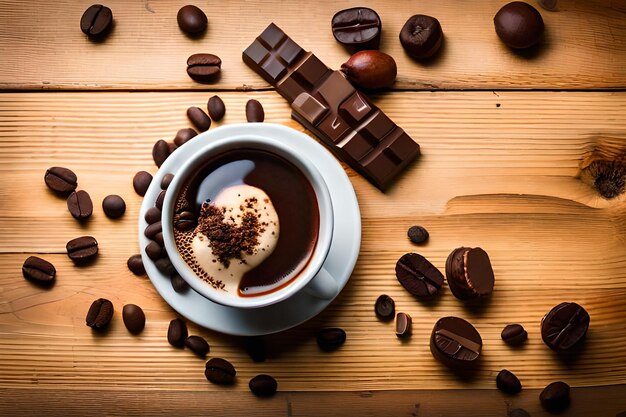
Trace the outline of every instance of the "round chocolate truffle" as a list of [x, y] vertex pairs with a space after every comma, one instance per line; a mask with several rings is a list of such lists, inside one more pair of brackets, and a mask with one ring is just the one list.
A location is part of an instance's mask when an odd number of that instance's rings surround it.
[[507, 46], [517, 49], [523, 49], [528, 48], [537, 44], [541, 41], [544, 30], [544, 23], [540, 13], [532, 6], [526, 3], [515, 1], [507, 4], [500, 9], [494, 18], [494, 23], [496, 32], [499, 37]]
[[416, 59], [426, 59], [432, 57], [440, 49], [443, 39], [443, 32], [439, 21], [433, 17], [425, 15], [414, 15], [408, 19], [401, 30], [399, 37], [401, 43], [407, 54]]

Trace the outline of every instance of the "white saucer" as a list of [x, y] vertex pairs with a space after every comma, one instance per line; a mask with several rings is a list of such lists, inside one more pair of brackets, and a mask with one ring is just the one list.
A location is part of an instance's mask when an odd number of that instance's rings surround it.
[[[361, 221], [358, 203], [354, 190], [345, 172], [329, 151], [306, 134], [281, 125], [265, 123], [248, 123], [223, 126], [200, 134], [179, 148], [168, 157], [154, 177], [142, 203], [139, 218], [139, 240], [143, 262], [148, 276], [163, 299], [180, 314], [189, 320], [204, 327], [224, 333], [244, 336], [263, 335], [282, 331], [293, 327], [312, 318], [326, 308], [346, 284], [353, 270], [359, 254], [361, 238]], [[175, 293], [169, 278], [158, 271], [154, 263], [145, 253], [145, 248], [149, 241], [143, 234], [147, 224], [144, 218], [145, 213], [153, 204], [161, 190], [160, 183], [166, 173], [174, 174], [185, 160], [209, 141], [246, 133], [267, 137], [281, 142], [306, 155], [316, 166], [326, 181], [333, 204], [334, 218], [333, 240], [324, 267], [337, 281], [338, 287], [337, 294], [329, 300], [322, 300], [301, 291], [288, 299], [270, 306], [253, 309], [238, 309], [214, 303], [191, 289], [184, 294]]]

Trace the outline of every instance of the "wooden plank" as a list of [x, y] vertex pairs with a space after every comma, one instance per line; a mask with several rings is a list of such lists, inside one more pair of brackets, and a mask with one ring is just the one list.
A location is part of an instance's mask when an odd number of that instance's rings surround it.
[[[0, 89], [207, 89], [206, 85], [196, 84], [185, 73], [186, 58], [193, 53], [210, 52], [218, 54], [223, 60], [222, 78], [211, 89], [249, 89], [264, 88], [268, 85], [242, 63], [241, 52], [271, 21], [275, 22], [307, 50], [312, 50], [331, 68], [338, 68], [350, 55], [332, 38], [330, 20], [336, 11], [355, 4], [324, 0], [314, 2], [266, 1], [208, 1], [201, 4], [209, 18], [209, 31], [199, 39], [189, 39], [178, 28], [175, 15], [182, 3], [175, 1], [137, 1], [111, 0], [106, 3], [114, 11], [115, 29], [104, 43], [90, 42], [79, 28], [80, 16], [92, 2], [84, 0], [34, 1], [7, 0], [0, 3]], [[495, 35], [492, 18], [504, 2], [497, 0], [474, 1], [470, 7], [458, 2], [423, 1], [417, 6], [409, 1], [363, 1], [359, 5], [372, 7], [380, 13], [383, 23], [382, 50], [393, 56], [398, 64], [398, 80], [394, 89], [444, 89], [613, 89], [626, 87], [626, 0], [559, 1], [559, 12], [541, 11], [547, 30], [545, 45], [530, 53], [517, 53], [504, 46]], [[425, 64], [414, 62], [404, 53], [398, 40], [400, 30], [406, 20], [415, 13], [432, 15], [440, 19], [445, 35], [444, 47], [437, 59]]]
[[[203, 416], [209, 415], [250, 416], [320, 417], [341, 415], [383, 417], [498, 416], [504, 416], [513, 408], [522, 408], [535, 417], [552, 415], [541, 408], [538, 398], [539, 390], [525, 390], [517, 396], [507, 396], [495, 390], [454, 390], [319, 392], [280, 392], [271, 398], [257, 398], [225, 387], [217, 391], [187, 391], [166, 389], [122, 391], [87, 389], [72, 390], [44, 389], [35, 387], [0, 390], [0, 412], [16, 417], [36, 415], [59, 416], [81, 416], [87, 414], [95, 416], [151, 416], [170, 415]], [[558, 415], [566, 417], [622, 416], [626, 407], [626, 385], [576, 388], [571, 391], [572, 399], [570, 407]]]

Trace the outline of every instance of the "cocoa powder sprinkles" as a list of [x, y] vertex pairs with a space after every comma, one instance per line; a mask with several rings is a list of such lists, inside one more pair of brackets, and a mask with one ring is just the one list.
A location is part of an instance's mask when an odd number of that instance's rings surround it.
[[[257, 215], [251, 211], [245, 211], [241, 218], [241, 225], [225, 221], [226, 211], [225, 207], [218, 207], [209, 203], [204, 203], [202, 206], [198, 223], [197, 231], [208, 238], [208, 243], [212, 249], [213, 253], [223, 265], [228, 269], [231, 259], [242, 259], [243, 254], [253, 255], [255, 249], [259, 243], [258, 236], [264, 231]], [[250, 201], [246, 199], [246, 207], [251, 209], [256, 201]]]

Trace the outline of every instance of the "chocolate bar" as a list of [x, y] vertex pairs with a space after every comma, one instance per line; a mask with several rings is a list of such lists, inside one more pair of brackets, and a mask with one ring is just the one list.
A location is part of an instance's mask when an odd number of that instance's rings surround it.
[[348, 82], [340, 71], [333, 71], [325, 65], [312, 53], [305, 51], [272, 22], [243, 53], [243, 61], [274, 87], [292, 105], [292, 118], [300, 122], [320, 139], [337, 155], [381, 190], [386, 189], [405, 167], [420, 154], [419, 145], [391, 120], [362, 93], [358, 91]]

